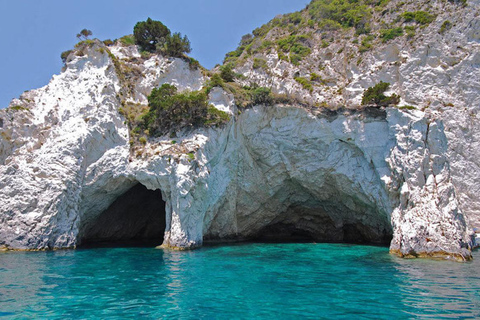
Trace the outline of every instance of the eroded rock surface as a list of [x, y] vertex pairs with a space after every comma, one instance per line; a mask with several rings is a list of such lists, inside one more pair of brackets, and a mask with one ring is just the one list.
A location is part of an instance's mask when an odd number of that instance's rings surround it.
[[[43, 249], [75, 247], [84, 239], [141, 234], [142, 226], [130, 227], [138, 231], [115, 231], [117, 227], [130, 228], [127, 222], [110, 221], [108, 207], [138, 183], [162, 196], [159, 214], [165, 216], [164, 247], [193, 248], [208, 240], [282, 239], [307, 238], [314, 241], [346, 241], [390, 244], [391, 251], [403, 256], [447, 256], [458, 259], [468, 259], [473, 245], [472, 228], [479, 226], [478, 199], [477, 143], [479, 132], [476, 122], [478, 103], [478, 34], [466, 32], [462, 39], [466, 54], [453, 54], [458, 60], [442, 70], [431, 56], [445, 57], [437, 51], [420, 47], [408, 53], [387, 44], [366, 58], [369, 65], [378, 67], [374, 73], [355, 67], [340, 96], [330, 97], [332, 89], [324, 97], [348, 106], [334, 110], [296, 104], [268, 106], [259, 105], [239, 112], [231, 95], [219, 88], [210, 91], [211, 104], [231, 115], [230, 123], [216, 128], [200, 128], [178, 132], [174, 142], [170, 137], [151, 138], [145, 145], [132, 150], [125, 118], [119, 112], [124, 101], [146, 105], [150, 90], [164, 83], [174, 83], [181, 90], [199, 90], [208, 78], [181, 59], [169, 59], [156, 55], [143, 60], [135, 47], [110, 47], [111, 56], [102, 43], [96, 42], [81, 56], [70, 55], [65, 70], [45, 87], [28, 92], [12, 102], [10, 108], [0, 111], [0, 246], [13, 249]], [[356, 108], [363, 89], [379, 81], [389, 81], [406, 102], [421, 106], [428, 102], [430, 108], [419, 107], [415, 110]], [[310, 95], [287, 81], [270, 77], [277, 91], [289, 90], [303, 96]], [[117, 60], [127, 63], [136, 76], [126, 80], [119, 75]], [[245, 76], [261, 83], [265, 76], [245, 65]], [[438, 73], [454, 80], [432, 84], [425, 76]], [[268, 60], [273, 70], [295, 72], [281, 61]], [[348, 67], [329, 60], [333, 70]], [[444, 104], [454, 98], [456, 107], [449, 109]], [[471, 17], [469, 31], [473, 29], [477, 18]], [[453, 86], [451, 81], [461, 84], [449, 91], [443, 89]], [[429, 48], [440, 45], [436, 40]]]

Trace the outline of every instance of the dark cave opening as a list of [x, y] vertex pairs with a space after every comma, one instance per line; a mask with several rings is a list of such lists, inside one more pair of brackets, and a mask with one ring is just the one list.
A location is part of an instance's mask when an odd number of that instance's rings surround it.
[[132, 246], [156, 246], [162, 244], [166, 225], [165, 203], [160, 190], [148, 190], [143, 184], [138, 183], [120, 196], [104, 211], [94, 218], [90, 220], [83, 228], [82, 235], [80, 238], [80, 247], [109, 247]]
[[[299, 205], [290, 206], [284, 214], [279, 216], [270, 223], [256, 232], [249, 240], [253, 242], [296, 243], [320, 242], [327, 243], [344, 243], [378, 245], [389, 245], [392, 238], [392, 230], [387, 219], [380, 219], [381, 215], [377, 213], [371, 212], [371, 209], [365, 208], [359, 212], [352, 211], [338, 202], [334, 205], [314, 203]], [[371, 217], [379, 217], [374, 219]]]

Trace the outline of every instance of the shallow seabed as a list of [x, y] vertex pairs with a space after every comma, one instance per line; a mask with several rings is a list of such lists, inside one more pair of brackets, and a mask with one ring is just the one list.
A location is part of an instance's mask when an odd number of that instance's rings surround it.
[[350, 318], [387, 319], [422, 318], [480, 318], [480, 252], [476, 251], [472, 262], [462, 263], [426, 260], [406, 260], [390, 255], [387, 248], [381, 247], [338, 244], [315, 244], [311, 243], [267, 244], [259, 243], [205, 247], [194, 251], [178, 252], [146, 248], [104, 248], [46, 252], [14, 252], [0, 253], [0, 318], [27, 319], [101, 319], [141, 318], [150, 319], [167, 318], [178, 319], [237, 319]]

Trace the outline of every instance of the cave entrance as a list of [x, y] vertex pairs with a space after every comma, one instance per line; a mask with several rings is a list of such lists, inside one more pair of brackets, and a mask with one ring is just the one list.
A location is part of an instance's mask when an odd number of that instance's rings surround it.
[[[312, 191], [305, 188], [299, 183], [295, 181], [286, 181], [257, 212], [263, 219], [258, 219], [256, 224], [252, 224], [250, 220], [252, 215], [237, 215], [237, 225], [240, 235], [252, 242], [275, 242], [279, 243], [298, 242], [354, 243], [361, 244], [388, 245], [392, 239], [393, 231], [387, 211], [379, 207], [377, 203], [370, 198], [360, 193], [347, 189], [351, 184], [346, 181], [342, 181], [342, 188], [338, 179], [325, 176], [324, 184], [328, 187]], [[247, 206], [237, 206], [242, 209]]]
[[161, 244], [163, 241], [166, 223], [165, 210], [165, 204], [160, 190], [148, 190], [143, 184], [138, 183], [127, 191], [119, 196], [109, 207], [94, 218], [89, 220], [89, 223], [84, 226], [80, 242], [82, 247], [90, 247], [107, 246], [111, 247], [120, 246], [155, 246]]
[[323, 242], [388, 245], [392, 238], [392, 230], [387, 219], [373, 208], [361, 207], [355, 208], [359, 211], [353, 211], [345, 206], [341, 203], [321, 203], [313, 201], [304, 203], [300, 205], [294, 204], [268, 224], [256, 232], [251, 239], [256, 242], [268, 242], [285, 243], [294, 242], [298, 243], [307, 242]]

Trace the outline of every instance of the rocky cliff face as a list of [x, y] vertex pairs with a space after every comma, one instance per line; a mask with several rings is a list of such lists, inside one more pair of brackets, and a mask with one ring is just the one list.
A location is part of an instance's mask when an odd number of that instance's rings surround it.
[[[230, 123], [216, 128], [184, 129], [172, 137], [150, 138], [145, 145], [130, 146], [130, 135], [126, 120], [119, 111], [126, 103], [147, 104], [146, 97], [153, 88], [165, 83], [175, 84], [181, 90], [199, 90], [207, 79], [200, 70], [191, 68], [184, 60], [156, 56], [142, 58], [135, 47], [106, 47], [99, 41], [85, 47], [81, 55], [71, 54], [62, 73], [55, 76], [47, 86], [25, 93], [0, 112], [0, 246], [11, 249], [44, 249], [73, 247], [93, 240], [142, 238], [156, 232], [163, 233], [164, 247], [189, 248], [201, 245], [204, 240], [287, 239], [305, 238], [315, 241], [336, 241], [390, 243], [391, 251], [402, 256], [443, 256], [468, 260], [473, 246], [473, 227], [479, 226], [478, 201], [475, 196], [480, 177], [478, 172], [476, 110], [480, 107], [478, 61], [478, 20], [473, 11], [465, 10], [467, 18], [442, 35], [427, 27], [425, 38], [413, 48], [387, 43], [367, 54], [361, 66], [355, 66], [334, 48], [323, 48], [314, 54], [328, 66], [323, 71], [345, 70], [343, 77], [331, 75], [343, 85], [336, 84], [305, 91], [291, 80], [275, 76], [276, 71], [290, 74], [306, 72], [307, 62], [296, 67], [276, 58], [273, 50], [265, 56], [270, 72], [264, 74], [248, 63], [235, 67], [246, 75], [244, 81], [269, 82], [276, 93], [287, 93], [306, 98], [301, 104], [258, 105], [238, 112], [231, 94], [216, 86], [209, 94], [210, 103], [231, 115]], [[388, 81], [405, 102], [416, 106], [415, 110], [392, 108], [357, 108], [363, 89], [381, 80]], [[128, 197], [150, 199], [161, 194], [162, 201], [158, 201], [158, 215], [165, 215], [165, 231], [161, 222], [151, 222], [157, 205], [139, 204], [136, 210]], [[347, 106], [318, 107], [316, 98]], [[119, 68], [119, 61], [130, 69], [127, 79]], [[151, 195], [137, 184], [158, 192]], [[130, 213], [114, 213], [128, 206]], [[471, 1], [469, 5], [478, 11], [478, 2]]]

